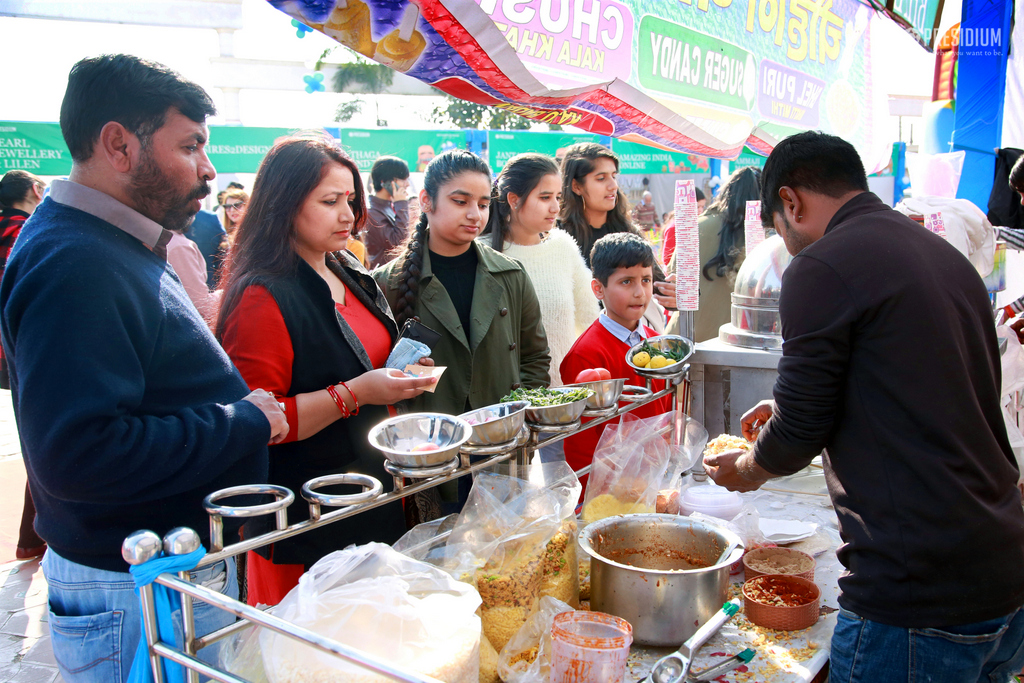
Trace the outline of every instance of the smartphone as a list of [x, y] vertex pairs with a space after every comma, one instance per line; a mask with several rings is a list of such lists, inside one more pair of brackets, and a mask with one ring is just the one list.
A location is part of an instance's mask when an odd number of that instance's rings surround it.
[[419, 321], [414, 319], [408, 319], [400, 331], [400, 337], [408, 338], [425, 344], [433, 350], [435, 344], [441, 339], [441, 334], [430, 328]]

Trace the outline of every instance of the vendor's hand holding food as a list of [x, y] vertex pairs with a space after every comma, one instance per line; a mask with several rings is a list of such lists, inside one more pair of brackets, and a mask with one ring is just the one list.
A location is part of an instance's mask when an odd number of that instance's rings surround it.
[[267, 445], [277, 444], [285, 439], [289, 431], [289, 427], [283, 407], [273, 395], [261, 388], [253, 391], [243, 399], [251, 403], [261, 410], [268, 420], [271, 428], [271, 435]]
[[436, 384], [438, 378], [432, 377], [410, 377], [400, 370], [381, 368], [363, 374], [348, 383], [358, 396], [361, 403], [376, 405], [391, 405], [400, 401], [413, 398], [423, 393], [426, 387]]
[[712, 455], [705, 455], [704, 464], [706, 470], [715, 483], [732, 491], [746, 492], [756, 490], [773, 476], [764, 469], [757, 465], [749, 451], [744, 449], [733, 449]]
[[751, 442], [755, 441], [761, 429], [768, 420], [773, 415], [774, 409], [774, 401], [770, 400], [766, 400], [759, 403], [745, 413], [741, 419], [742, 435]]
[[1024, 315], [1009, 323], [1009, 327], [1017, 334], [1018, 340], [1020, 343], [1024, 344]]

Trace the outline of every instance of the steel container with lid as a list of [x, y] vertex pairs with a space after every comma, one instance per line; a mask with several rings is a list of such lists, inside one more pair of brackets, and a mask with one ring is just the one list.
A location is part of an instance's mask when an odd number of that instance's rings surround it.
[[773, 234], [747, 255], [737, 274], [732, 300], [731, 313], [731, 322], [720, 328], [719, 337], [721, 341], [735, 346], [768, 350], [781, 349], [782, 343], [779, 309], [783, 273], [792, 259], [782, 238]]

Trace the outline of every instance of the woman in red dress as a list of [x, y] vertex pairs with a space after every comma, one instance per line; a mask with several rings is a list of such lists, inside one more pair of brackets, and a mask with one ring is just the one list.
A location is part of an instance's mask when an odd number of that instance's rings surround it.
[[[295, 491], [297, 500], [288, 510], [289, 525], [308, 519], [308, 504], [298, 495], [303, 483], [317, 476], [355, 471], [377, 477], [389, 491], [391, 477], [384, 472], [382, 456], [371, 448], [366, 438], [371, 427], [388, 417], [386, 406], [418, 395], [435, 380], [408, 377], [399, 371], [382, 369], [398, 333], [389, 307], [374, 281], [345, 247], [351, 234], [365, 220], [365, 197], [358, 169], [329, 136], [293, 136], [277, 141], [260, 166], [246, 214], [239, 228], [231, 256], [217, 332], [227, 352], [249, 385], [262, 387], [275, 394], [284, 405], [290, 428], [286, 442], [271, 447], [269, 481]], [[248, 554], [248, 603], [277, 604], [309, 566], [331, 551], [373, 540], [392, 544], [406, 530], [401, 504], [392, 503]], [[259, 518], [245, 527], [249, 538], [270, 529], [270, 518]]]

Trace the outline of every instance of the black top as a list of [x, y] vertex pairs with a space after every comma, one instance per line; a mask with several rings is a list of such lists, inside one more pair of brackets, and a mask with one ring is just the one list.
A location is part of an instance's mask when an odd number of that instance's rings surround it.
[[471, 309], [475, 284], [478, 258], [475, 249], [469, 248], [463, 254], [453, 257], [444, 257], [430, 250], [430, 264], [433, 275], [438, 278], [445, 288], [459, 317], [468, 342], [473, 343], [469, 338]]
[[[294, 353], [289, 396], [320, 390], [339, 381], [346, 381], [373, 369], [368, 355], [355, 333], [337, 311], [327, 283], [304, 261], [299, 258], [297, 271], [292, 275], [262, 282], [274, 297], [286, 325]], [[386, 406], [361, 404], [358, 415], [337, 420], [307, 439], [271, 446], [269, 482], [287, 487], [295, 493], [296, 500], [288, 509], [289, 525], [309, 519], [309, 505], [300, 495], [302, 484], [315, 477], [340, 473], [359, 473], [371, 475], [383, 483], [385, 493], [393, 488], [393, 478], [384, 471], [382, 454], [369, 445], [368, 434], [373, 426], [389, 417]], [[278, 564], [304, 564], [307, 568], [329, 552], [372, 541], [394, 543], [406, 530], [401, 504], [390, 503], [361, 514], [274, 544], [271, 558]], [[343, 252], [327, 256], [327, 265], [344, 283], [349, 293], [357, 298], [386, 327], [393, 343], [397, 336], [397, 329], [386, 301], [374, 281], [353, 256]], [[273, 515], [257, 518], [246, 527], [248, 537], [270, 530]], [[343, 490], [327, 487], [322, 493], [353, 493], [352, 487]], [[268, 548], [258, 551], [266, 557], [271, 553]]]
[[1018, 473], [1000, 410], [1000, 359], [987, 291], [974, 267], [951, 244], [888, 207], [872, 193], [861, 193], [839, 208], [821, 239], [804, 249], [785, 270], [780, 305], [784, 343], [774, 392], [776, 411], [757, 441], [753, 453], [759, 465], [776, 474], [794, 473], [825, 447], [825, 473], [844, 542], [838, 557], [850, 573], [840, 578], [840, 605], [868, 619], [906, 628], [940, 627], [982, 621], [1008, 614], [1024, 603], [1024, 514], [1016, 484]]

